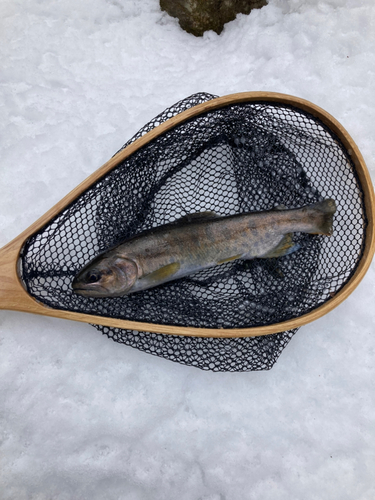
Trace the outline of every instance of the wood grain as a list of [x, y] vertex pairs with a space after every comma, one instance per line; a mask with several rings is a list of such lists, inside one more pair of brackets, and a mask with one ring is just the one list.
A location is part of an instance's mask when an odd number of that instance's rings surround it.
[[[185, 111], [163, 123], [121, 151], [80, 184], [59, 202], [16, 238], [0, 250], [0, 309], [13, 310], [126, 329], [177, 335], [225, 338], [266, 335], [296, 328], [313, 321], [328, 313], [349, 296], [362, 280], [372, 260], [375, 249], [375, 234], [374, 230], [375, 198], [370, 176], [360, 151], [348, 133], [336, 119], [319, 107], [303, 99], [283, 94], [266, 92], [244, 92], [220, 97], [198, 105]], [[173, 325], [164, 325], [116, 319], [49, 308], [29, 295], [21, 282], [18, 269], [20, 252], [27, 239], [44, 226], [52, 218], [64, 209], [85, 191], [89, 187], [135, 152], [163, 133], [188, 120], [206, 112], [216, 110], [231, 104], [257, 102], [260, 101], [289, 105], [307, 112], [321, 120], [342, 142], [353, 162], [364, 194], [364, 201], [368, 222], [364, 253], [350, 281], [331, 299], [309, 313], [294, 319], [266, 326], [240, 329], [217, 329], [178, 327]]]

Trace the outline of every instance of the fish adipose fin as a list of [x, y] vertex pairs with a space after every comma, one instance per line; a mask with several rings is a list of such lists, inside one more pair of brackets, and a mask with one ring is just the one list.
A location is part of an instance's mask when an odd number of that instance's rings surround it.
[[287, 233], [282, 239], [279, 244], [267, 253], [259, 257], [262, 258], [275, 258], [287, 255], [299, 249], [300, 245], [294, 243], [292, 233]]

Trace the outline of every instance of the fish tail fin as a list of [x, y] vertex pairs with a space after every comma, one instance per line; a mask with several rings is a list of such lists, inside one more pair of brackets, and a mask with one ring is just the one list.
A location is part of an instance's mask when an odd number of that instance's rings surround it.
[[316, 203], [310, 206], [309, 209], [311, 216], [312, 227], [310, 231], [307, 231], [311, 234], [322, 234], [331, 236], [333, 232], [333, 216], [336, 211], [336, 202], [332, 199], [326, 199], [326, 200]]

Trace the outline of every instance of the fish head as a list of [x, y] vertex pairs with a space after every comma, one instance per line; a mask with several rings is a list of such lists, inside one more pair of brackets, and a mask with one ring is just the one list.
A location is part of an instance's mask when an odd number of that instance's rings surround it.
[[135, 261], [126, 258], [118, 257], [102, 257], [94, 260], [79, 272], [72, 282], [73, 291], [77, 294], [89, 297], [116, 297], [124, 295], [130, 290], [136, 281], [138, 276], [138, 267]]

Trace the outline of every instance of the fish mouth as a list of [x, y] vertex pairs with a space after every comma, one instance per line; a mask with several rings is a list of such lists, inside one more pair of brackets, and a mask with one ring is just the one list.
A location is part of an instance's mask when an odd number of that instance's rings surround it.
[[81, 285], [77, 283], [73, 282], [72, 285], [73, 292], [78, 295], [80, 295], [86, 297], [90, 297], [94, 298], [99, 297], [108, 297], [109, 295], [107, 290], [102, 288], [101, 289], [95, 288], [91, 288], [88, 286]]
[[74, 281], [73, 280], [72, 286], [73, 292], [80, 295], [89, 296], [94, 293], [95, 293], [95, 290], [88, 288]]
[[79, 295], [86, 296], [92, 296], [92, 291], [87, 289], [78, 287], [73, 285], [72, 288], [74, 292], [75, 293]]
[[73, 291], [76, 293], [81, 294], [83, 294], [87, 292], [87, 290], [82, 288], [73, 287]]
[[74, 293], [86, 297], [107, 297], [107, 294], [104, 293], [96, 290], [92, 290], [83, 288], [73, 288]]

